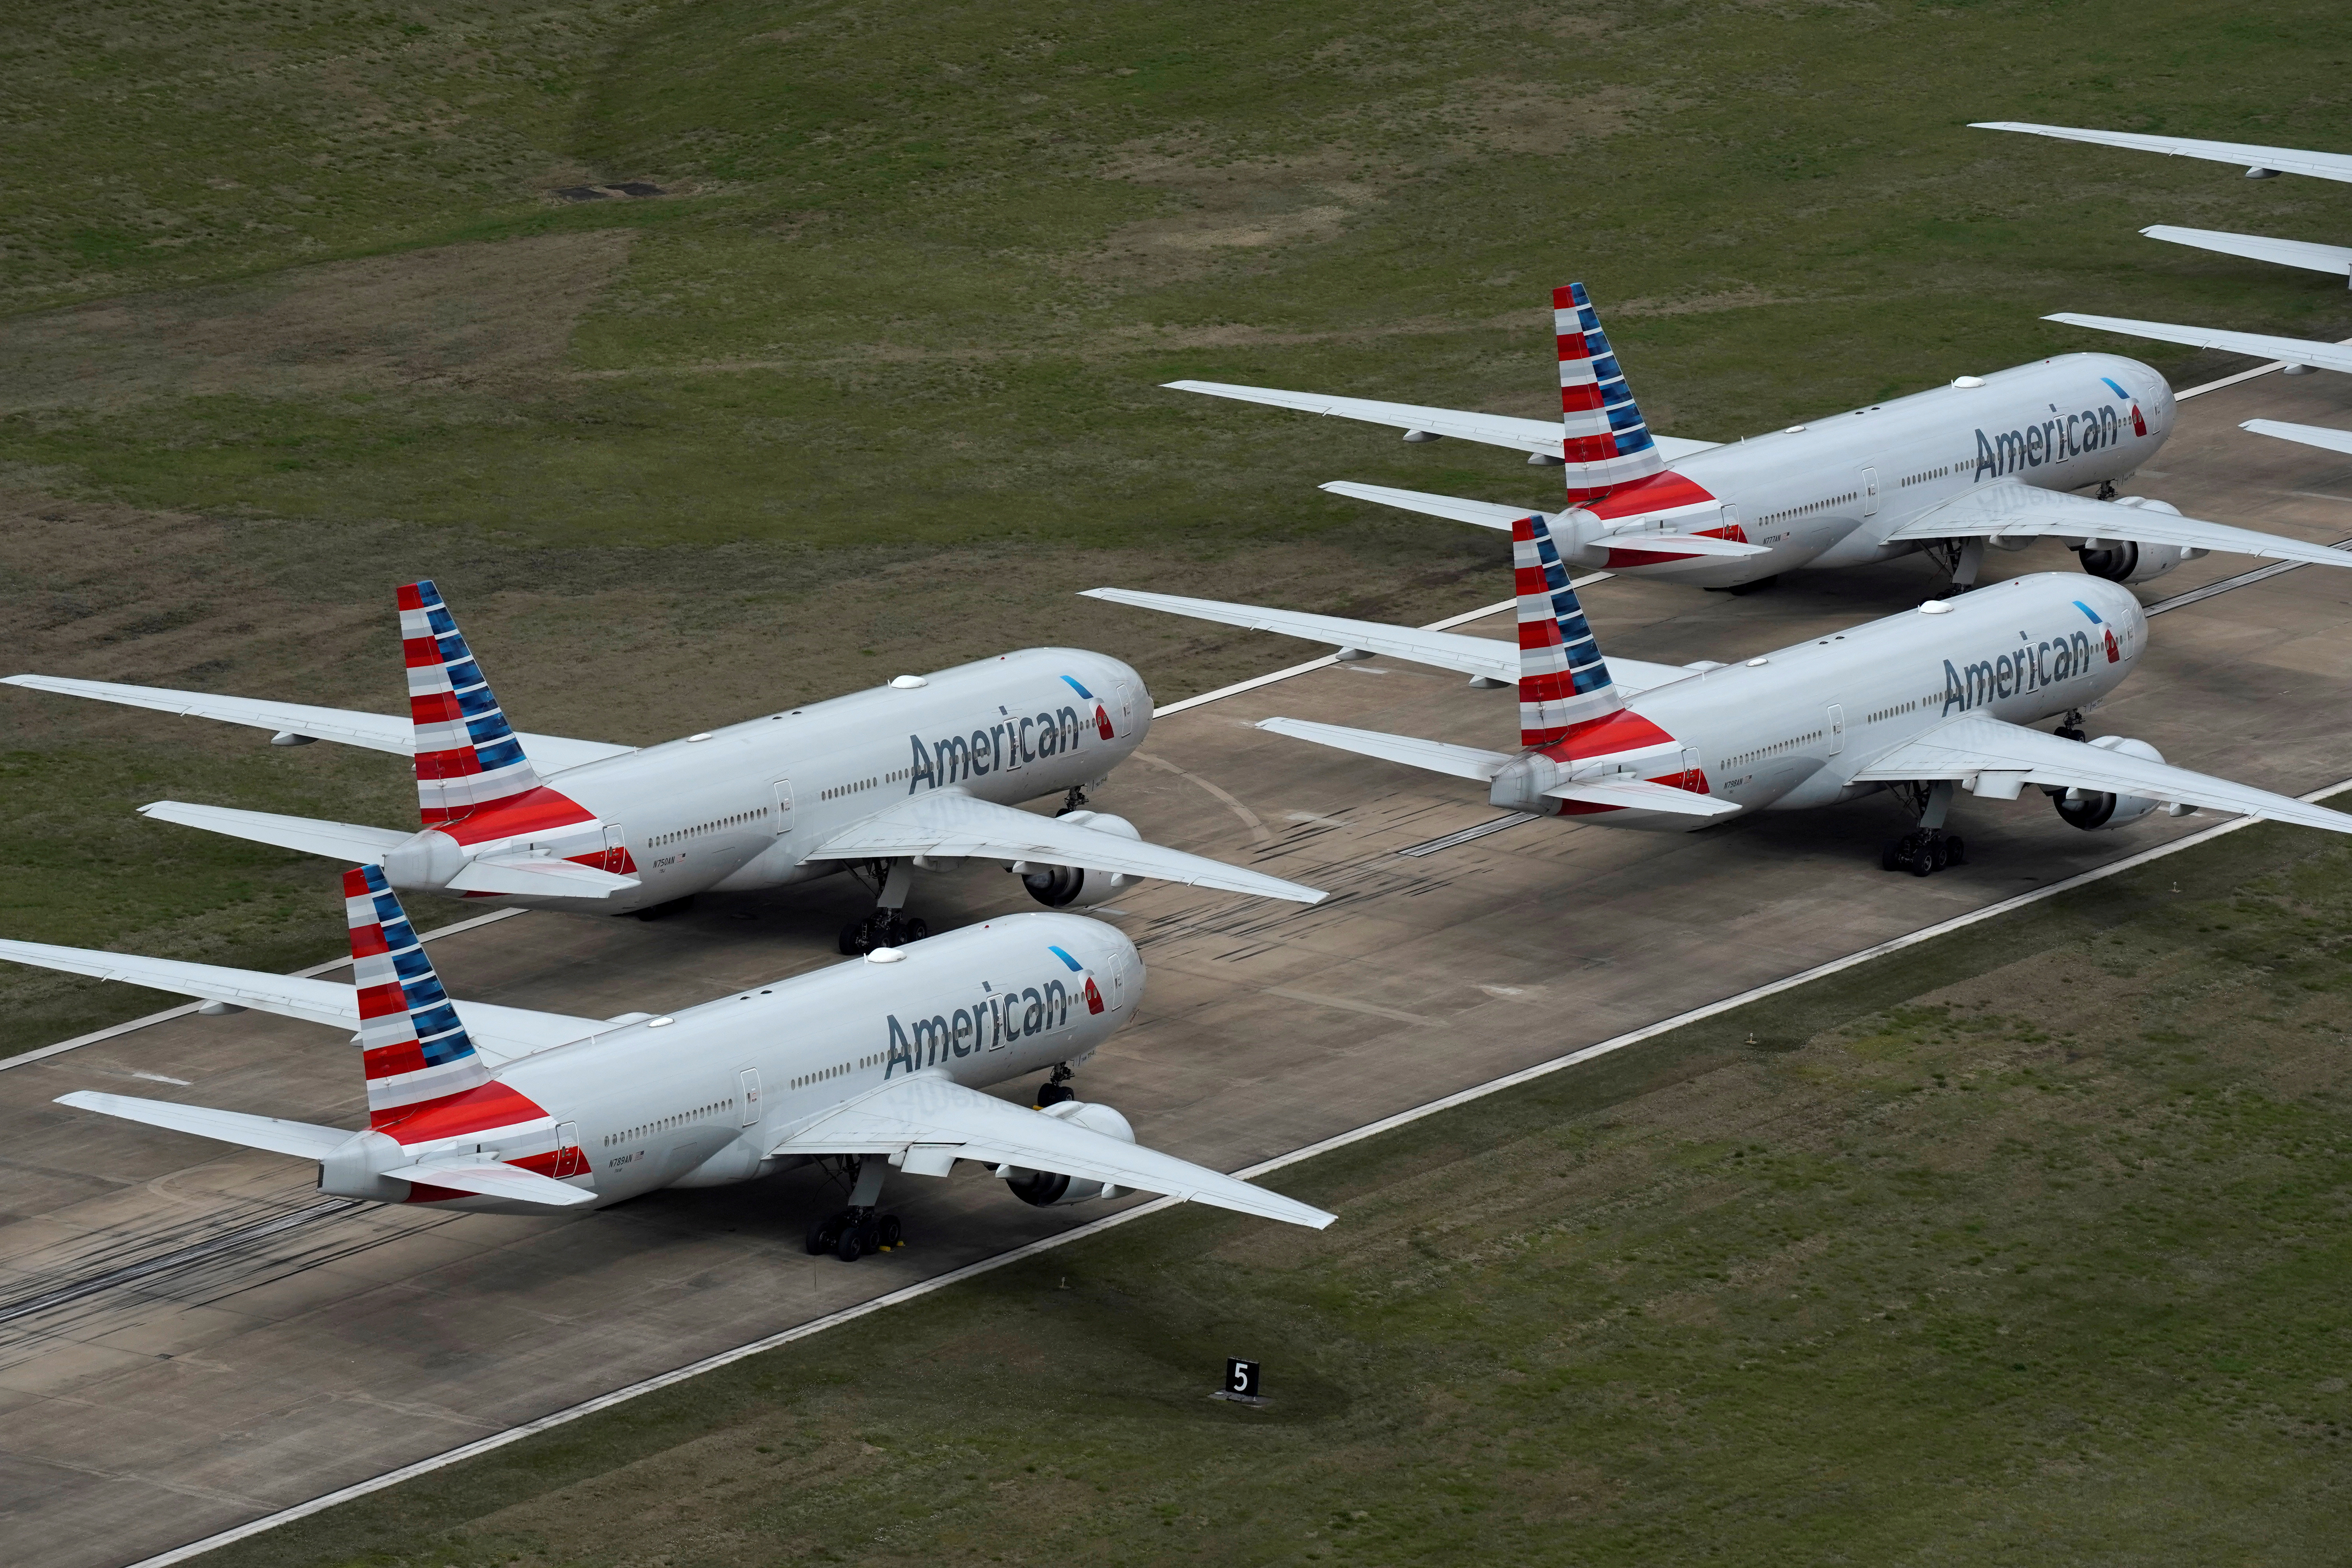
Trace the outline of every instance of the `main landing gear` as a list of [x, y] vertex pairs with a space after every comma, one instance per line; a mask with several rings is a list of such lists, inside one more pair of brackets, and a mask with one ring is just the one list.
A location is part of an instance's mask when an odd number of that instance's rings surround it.
[[1912, 797], [1920, 823], [1913, 831], [1887, 844], [1882, 850], [1882, 870], [1906, 871], [1921, 878], [1966, 862], [1966, 847], [1961, 836], [1946, 832], [1943, 826], [1956, 790], [1954, 780], [1939, 780], [1932, 783], [1897, 786]]
[[854, 1262], [866, 1254], [888, 1251], [904, 1245], [902, 1223], [896, 1215], [878, 1215], [875, 1209], [888, 1164], [879, 1156], [847, 1157], [843, 1163], [853, 1178], [847, 1207], [812, 1225], [806, 1238], [807, 1252], [813, 1256], [831, 1253], [844, 1262]]
[[877, 908], [870, 914], [844, 926], [839, 937], [839, 951], [846, 956], [862, 956], [880, 947], [898, 947], [927, 938], [931, 930], [922, 919], [906, 915], [902, 910], [911, 887], [911, 862], [902, 858], [879, 864], [887, 866], [881, 875]]

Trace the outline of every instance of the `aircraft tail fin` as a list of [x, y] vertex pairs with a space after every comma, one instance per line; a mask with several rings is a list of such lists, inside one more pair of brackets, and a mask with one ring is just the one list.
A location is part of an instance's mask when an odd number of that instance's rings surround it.
[[478, 806], [528, 794], [542, 783], [514, 733], [433, 580], [423, 580], [399, 587], [397, 595], [415, 741], [414, 762], [422, 822], [428, 828], [463, 818]]
[[1529, 514], [1513, 523], [1520, 669], [1518, 687], [1523, 746], [1532, 749], [1555, 743], [1575, 727], [1622, 709], [1624, 701], [1601, 653], [1541, 514]]
[[380, 868], [370, 864], [346, 872], [343, 880], [371, 1123], [380, 1129], [408, 1117], [425, 1106], [479, 1089], [490, 1081], [489, 1074], [442, 986], [432, 963]]
[[1554, 290], [1555, 323], [1561, 390], [1567, 496], [1573, 502], [1587, 500], [1664, 470], [1665, 465], [1627, 384], [1582, 282]]

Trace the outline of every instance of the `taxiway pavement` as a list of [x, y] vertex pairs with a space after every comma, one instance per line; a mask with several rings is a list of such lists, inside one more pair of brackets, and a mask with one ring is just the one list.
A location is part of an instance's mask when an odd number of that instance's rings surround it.
[[[906, 1219], [911, 1247], [848, 1267], [803, 1251], [807, 1221], [836, 1200], [807, 1172], [738, 1188], [655, 1194], [607, 1212], [537, 1220], [322, 1203], [306, 1164], [64, 1110], [56, 1095], [92, 1088], [357, 1126], [362, 1106], [357, 1060], [339, 1032], [254, 1015], [174, 1018], [0, 1072], [0, 1542], [22, 1568], [87, 1568], [127, 1563], [1087, 1220], [1094, 1210], [1028, 1210], [983, 1175], [895, 1179], [885, 1201]], [[1958, 805], [1972, 863], [1925, 880], [1878, 870], [1877, 847], [1907, 825], [1891, 798], [1668, 837], [1539, 821], [1433, 846], [1498, 817], [1474, 785], [1346, 756], [1250, 728], [1275, 712], [1495, 746], [1516, 734], [1513, 694], [1386, 659], [1327, 668], [1167, 716], [1096, 804], [1131, 817], [1152, 837], [1331, 889], [1311, 909], [1146, 885], [1106, 912], [1139, 941], [1150, 973], [1140, 1017], [1080, 1074], [1079, 1091], [1126, 1111], [1143, 1141], [1219, 1168], [1236, 1168], [2206, 826], [2157, 816], [2116, 833], [2076, 833], [2038, 798]], [[2090, 726], [2150, 740], [2173, 762], [2294, 795], [2352, 774], [2352, 572], [2304, 567], [2160, 615], [2142, 668]], [[833, 933], [863, 903], [845, 879], [702, 907], [666, 922], [527, 914], [436, 942], [443, 978], [457, 995], [586, 1015], [667, 1009], [834, 962]], [[2237, 431], [2247, 416], [2352, 426], [2352, 379], [2271, 374], [2189, 401], [2158, 468], [2131, 486], [2199, 516], [2329, 543], [2352, 537], [2352, 461]], [[1924, 560], [1804, 576], [1743, 598], [1612, 579], [1584, 595], [1606, 650], [1659, 662], [1739, 658], [1915, 604], [1937, 585]], [[1030, 906], [992, 866], [920, 881], [916, 907], [938, 927]], [[2261, 563], [2213, 556], [2147, 586], [2143, 598], [2167, 600]], [[1990, 559], [1988, 576], [2073, 566], [2046, 543]], [[1266, 637], [1269, 668], [1316, 650]], [[420, 900], [413, 912], [428, 928], [463, 912]], [[1497, 459], [1497, 493], [1524, 490]], [[1464, 629], [1508, 636], [1502, 616]]]

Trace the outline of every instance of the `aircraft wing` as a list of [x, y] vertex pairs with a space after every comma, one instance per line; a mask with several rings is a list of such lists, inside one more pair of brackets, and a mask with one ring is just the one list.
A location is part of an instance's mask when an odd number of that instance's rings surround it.
[[1476, 781], [1490, 782], [1501, 769], [1514, 760], [1514, 755], [1433, 741], [1276, 716], [1257, 722], [1258, 729], [1392, 763]]
[[862, 859], [920, 855], [945, 858], [971, 857], [1090, 868], [1123, 876], [1154, 879], [1245, 894], [1316, 904], [1328, 895], [1319, 890], [1188, 853], [1103, 832], [950, 791], [939, 791], [904, 799], [839, 830], [810, 852], [812, 859]]
[[775, 1153], [891, 1155], [911, 1173], [945, 1176], [956, 1159], [1051, 1172], [1192, 1201], [1318, 1229], [1328, 1226], [1336, 1216], [1286, 1196], [1180, 1159], [965, 1088], [936, 1070], [924, 1070], [822, 1112], [795, 1126], [774, 1149]]
[[[318, 979], [99, 951], [14, 941], [0, 941], [0, 960], [248, 1008], [344, 1030], [355, 1030], [360, 1023], [353, 986]], [[456, 1002], [460, 1021], [498, 1054], [510, 1058], [589, 1037], [613, 1026], [596, 1020], [478, 1003]]]
[[2249, 235], [2158, 225], [2141, 229], [2142, 236], [2223, 254], [2344, 276], [2352, 272], [2352, 247]]
[[320, 1159], [354, 1136], [352, 1131], [173, 1102], [88, 1091], [74, 1091], [56, 1098], [58, 1103], [218, 1141], [302, 1158]]
[[[77, 696], [191, 717], [199, 717], [405, 755], [414, 755], [413, 728], [409, 718], [268, 700], [221, 696], [131, 685], [25, 674], [0, 679], [0, 682], [58, 694]], [[527, 754], [548, 773], [631, 752], [635, 748], [560, 737], [517, 732]]]
[[2352, 834], [2352, 815], [2167, 764], [2127, 755], [1977, 714], [1962, 714], [1868, 760], [1852, 777], [1853, 782], [1909, 782], [1991, 776], [2000, 781], [2141, 797]]
[[2340, 181], [2352, 181], [2352, 155], [2162, 135], [2051, 126], [2027, 122], [1972, 122], [1971, 127], [2035, 134], [2052, 138], [2234, 163], [2249, 168], [2297, 174]]
[[2310, 563], [2352, 566], [2352, 553], [2323, 545], [2062, 492], [2038, 489], [2012, 480], [1998, 480], [1956, 497], [1885, 534], [1888, 542], [1924, 541], [1954, 537], [2106, 539], [2231, 552]]
[[[1331, 481], [1318, 487], [1323, 490], [1412, 511], [1507, 531], [1521, 519], [1538, 514], [1532, 509], [1347, 481]], [[1738, 557], [1767, 553], [1767, 548], [1714, 535], [1637, 531], [1622, 535], [1605, 535], [1584, 542], [1589, 544], [1685, 556]]]
[[[1506, 683], [1516, 683], [1520, 669], [1517, 643], [1433, 630], [1202, 599], [1112, 588], [1082, 591], [1081, 596], [1265, 631], [1393, 658]], [[1631, 695], [1696, 673], [1681, 667], [1612, 658], [1607, 660], [1612, 681]]]
[[2242, 422], [2241, 427], [2248, 431], [2352, 456], [2352, 432], [2261, 418]]
[[2133, 336], [2185, 344], [2340, 372], [2352, 372], [2352, 347], [2330, 342], [2062, 311], [2042, 319]]
[[[1563, 458], [1564, 431], [1559, 419], [1533, 419], [1192, 380], [1162, 384], [1168, 388], [1345, 418], [1512, 448], [1556, 459]], [[1652, 434], [1654, 444], [1669, 463], [1718, 445]]]

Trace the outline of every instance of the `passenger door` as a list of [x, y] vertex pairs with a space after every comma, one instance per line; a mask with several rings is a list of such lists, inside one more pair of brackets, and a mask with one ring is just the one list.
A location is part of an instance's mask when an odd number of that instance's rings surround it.
[[793, 818], [793, 795], [789, 778], [780, 778], [772, 784], [775, 809], [775, 835], [780, 837], [792, 831]]
[[1832, 704], [1827, 707], [1828, 754], [1833, 756], [1843, 752], [1845, 738], [1845, 720], [1843, 705]]
[[761, 1093], [760, 1074], [757, 1069], [747, 1068], [740, 1070], [739, 1077], [740, 1110], [740, 1125], [749, 1127], [758, 1124], [761, 1118]]
[[1861, 515], [1865, 518], [1874, 516], [1879, 508], [1878, 475], [1874, 467], [1864, 467], [1860, 471], [1862, 485]]

